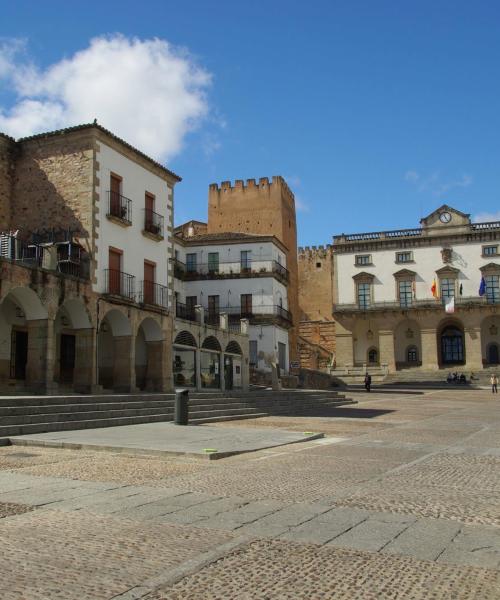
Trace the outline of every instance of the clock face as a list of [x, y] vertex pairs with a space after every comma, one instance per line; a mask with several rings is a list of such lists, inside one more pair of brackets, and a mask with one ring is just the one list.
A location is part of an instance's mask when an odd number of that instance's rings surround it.
[[451, 214], [448, 212], [445, 212], [441, 213], [439, 218], [442, 223], [449, 223], [451, 220]]

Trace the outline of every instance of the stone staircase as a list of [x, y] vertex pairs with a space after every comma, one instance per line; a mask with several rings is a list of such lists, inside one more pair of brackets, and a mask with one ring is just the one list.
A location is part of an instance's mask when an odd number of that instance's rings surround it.
[[[446, 380], [449, 372], [456, 372], [459, 374], [464, 373], [470, 386], [471, 369], [457, 368], [444, 369], [428, 371], [424, 370], [404, 369], [388, 375], [384, 379], [382, 384], [394, 386], [399, 385], [414, 385], [438, 387], [450, 387]], [[488, 367], [474, 372], [474, 379], [472, 383], [475, 386], [480, 386], [489, 385], [489, 381], [492, 373], [500, 374], [500, 368]]]
[[[174, 394], [107, 394], [95, 396], [22, 396], [0, 397], [0, 438], [19, 435], [68, 430], [115, 426], [154, 422], [166, 422], [174, 420]], [[191, 392], [189, 402], [189, 418], [191, 424], [198, 424], [260, 417], [277, 414], [304, 414], [325, 410], [353, 402], [334, 391], [288, 391], [276, 392], [264, 390], [247, 392], [207, 393]]]

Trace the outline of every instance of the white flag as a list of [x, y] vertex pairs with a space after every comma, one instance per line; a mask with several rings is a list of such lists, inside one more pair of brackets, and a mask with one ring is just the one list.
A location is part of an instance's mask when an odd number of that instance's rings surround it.
[[445, 309], [446, 313], [454, 313], [455, 311], [455, 304], [454, 297], [450, 297], [447, 301], [445, 305]]

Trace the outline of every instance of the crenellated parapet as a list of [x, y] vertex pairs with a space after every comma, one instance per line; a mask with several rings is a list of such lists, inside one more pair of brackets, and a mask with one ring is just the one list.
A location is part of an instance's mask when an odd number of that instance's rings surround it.
[[212, 194], [217, 193], [222, 194], [237, 191], [237, 192], [254, 191], [258, 190], [262, 191], [266, 190], [273, 191], [274, 188], [279, 188], [282, 194], [289, 198], [290, 200], [294, 200], [294, 195], [285, 180], [282, 176], [272, 176], [271, 180], [267, 177], [262, 177], [258, 179], [253, 178], [245, 180], [239, 179], [235, 180], [233, 185], [231, 181], [224, 181], [219, 184], [217, 183], [213, 183], [209, 185], [209, 193]]
[[298, 256], [299, 260], [303, 260], [324, 259], [333, 255], [333, 246], [329, 244], [325, 245], [311, 246], [298, 247]]

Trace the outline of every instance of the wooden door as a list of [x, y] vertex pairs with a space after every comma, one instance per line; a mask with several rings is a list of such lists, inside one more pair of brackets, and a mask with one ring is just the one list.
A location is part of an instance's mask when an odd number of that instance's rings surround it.
[[122, 255], [119, 251], [109, 248], [109, 257], [108, 284], [108, 289], [109, 293], [114, 294], [120, 294], [121, 290], [121, 269]]
[[155, 297], [154, 291], [155, 285], [155, 264], [148, 261], [144, 261], [144, 281], [143, 283], [144, 287], [143, 291], [144, 297], [144, 302], [150, 304], [155, 304]]
[[121, 218], [121, 211], [120, 207], [121, 203], [120, 201], [121, 195], [121, 178], [115, 175], [111, 174], [110, 179], [110, 214]]

